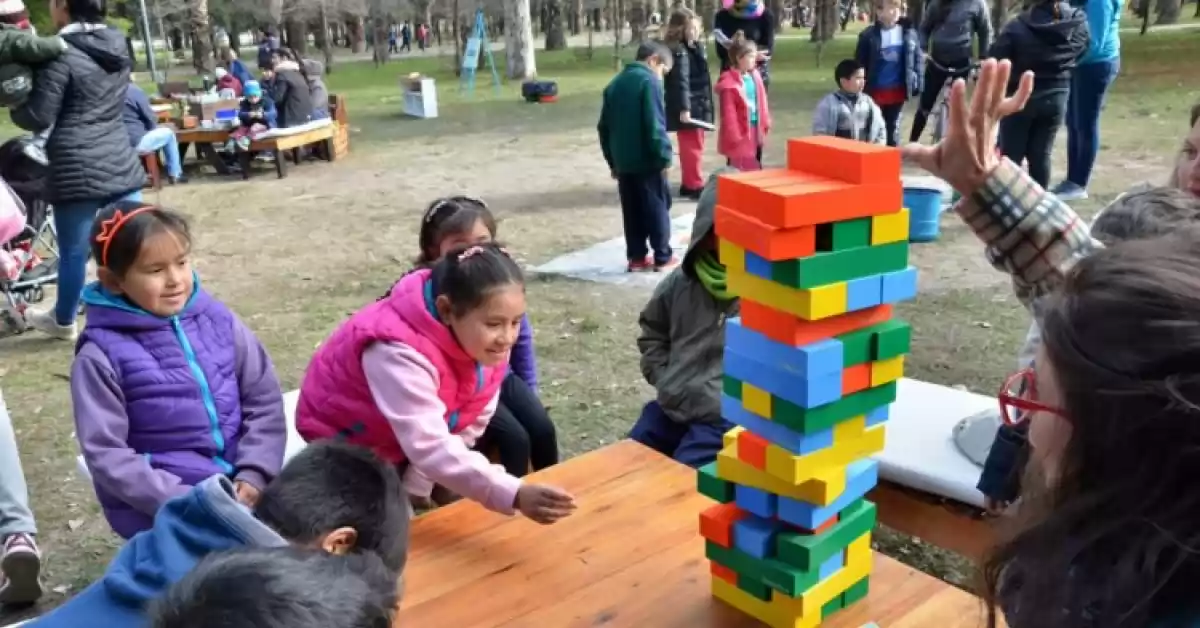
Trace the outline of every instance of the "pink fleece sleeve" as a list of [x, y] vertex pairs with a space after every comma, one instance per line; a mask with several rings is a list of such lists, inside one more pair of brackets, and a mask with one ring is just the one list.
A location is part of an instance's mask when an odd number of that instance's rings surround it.
[[[408, 346], [390, 343], [375, 343], [364, 352], [362, 361], [365, 374], [377, 407], [388, 420], [402, 449], [413, 467], [433, 481], [458, 494], [478, 502], [495, 511], [510, 514], [514, 513], [513, 503], [521, 480], [490, 464], [482, 454], [472, 451], [461, 437], [451, 434], [444, 419], [446, 408], [437, 395], [439, 376], [432, 364], [418, 352]], [[480, 422], [485, 424], [490, 415], [486, 410]], [[488, 405], [494, 412], [496, 400]]]
[[[485, 430], [498, 405], [499, 391], [485, 408], [479, 419], [457, 434], [468, 448], [473, 449]], [[430, 497], [435, 484], [424, 474], [414, 466], [410, 465], [403, 479], [404, 488], [409, 495], [420, 497]], [[503, 466], [493, 465], [502, 470]]]

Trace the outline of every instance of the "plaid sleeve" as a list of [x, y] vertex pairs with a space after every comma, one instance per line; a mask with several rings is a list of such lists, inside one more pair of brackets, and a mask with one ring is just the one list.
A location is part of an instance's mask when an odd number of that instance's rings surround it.
[[1075, 263], [1103, 246], [1091, 237], [1087, 223], [1054, 195], [1045, 191], [1020, 168], [1005, 158], [982, 187], [954, 209], [985, 245], [985, 253], [992, 266], [1011, 275], [1015, 294], [1025, 307], [1033, 309], [1035, 300], [1059, 287], [1066, 274]]

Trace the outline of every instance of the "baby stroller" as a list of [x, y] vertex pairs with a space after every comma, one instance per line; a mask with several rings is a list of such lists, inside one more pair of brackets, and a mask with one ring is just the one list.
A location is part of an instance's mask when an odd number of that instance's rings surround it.
[[0, 238], [0, 255], [5, 255], [10, 265], [16, 264], [16, 272], [0, 275], [0, 335], [23, 332], [26, 328], [24, 315], [29, 304], [44, 300], [44, 286], [57, 281], [57, 243], [53, 225], [52, 206], [44, 200], [44, 191], [48, 179], [49, 167], [30, 156], [29, 139], [18, 137], [0, 144], [0, 176], [23, 206], [24, 224], [12, 238]]

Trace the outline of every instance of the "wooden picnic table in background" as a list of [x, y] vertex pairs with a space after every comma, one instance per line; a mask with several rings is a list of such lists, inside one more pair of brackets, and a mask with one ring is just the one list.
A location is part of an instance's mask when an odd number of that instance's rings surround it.
[[179, 148], [181, 160], [185, 158], [190, 145], [195, 144], [197, 156], [216, 170], [218, 174], [225, 175], [230, 174], [230, 170], [227, 164], [221, 156], [212, 145], [226, 142], [229, 138], [231, 129], [216, 129], [195, 128], [176, 131], [176, 138]]
[[[406, 592], [395, 626], [511, 627], [622, 626], [654, 628], [746, 628], [762, 625], [711, 597], [709, 564], [704, 557], [704, 542], [698, 533], [700, 512], [713, 502], [696, 492], [696, 472], [634, 442], [624, 440], [530, 476], [530, 480], [556, 484], [574, 493], [579, 507], [575, 515], [545, 528], [520, 516], [502, 516], [465, 500], [414, 519], [405, 574]], [[833, 616], [822, 625], [829, 628], [857, 628], [872, 621], [884, 628], [973, 628], [983, 625], [983, 605], [977, 597], [876, 553], [868, 598]]]

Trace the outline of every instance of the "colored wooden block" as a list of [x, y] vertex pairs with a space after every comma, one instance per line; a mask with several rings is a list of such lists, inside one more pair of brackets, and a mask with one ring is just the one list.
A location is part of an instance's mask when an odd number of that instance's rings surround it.
[[807, 257], [788, 260], [773, 263], [772, 280], [790, 287], [802, 289], [812, 289], [827, 285], [859, 278], [900, 271], [908, 268], [909, 244], [906, 241], [825, 253], [819, 252]]
[[720, 204], [752, 217], [765, 224], [782, 229], [830, 223], [898, 211], [902, 206], [902, 186], [898, 177], [892, 182], [853, 184], [822, 177], [797, 175], [797, 182], [777, 187], [777, 180], [770, 180], [769, 184], [754, 182], [730, 182], [718, 180], [718, 200]]
[[779, 229], [724, 206], [718, 205], [715, 210], [715, 232], [720, 239], [728, 241], [747, 251], [752, 251], [766, 259], [774, 261], [808, 256], [815, 252], [815, 229], [812, 225], [787, 229]]
[[784, 522], [786, 527], [793, 533], [809, 536], [822, 534], [833, 528], [838, 522], [840, 515], [836, 515], [814, 529], [807, 529]]
[[771, 588], [762, 582], [747, 576], [738, 576], [737, 583], [739, 589], [760, 600], [767, 601], [771, 599], [772, 593]]
[[845, 509], [856, 500], [862, 497], [878, 483], [878, 461], [869, 459], [855, 461], [846, 467], [846, 488], [832, 503], [823, 506], [786, 497], [780, 497], [777, 505], [778, 515], [780, 519], [802, 527], [813, 528]]
[[762, 601], [743, 591], [735, 585], [718, 578], [714, 578], [711, 585], [713, 597], [748, 616], [771, 628], [817, 628], [823, 620], [822, 616], [793, 617], [782, 614], [770, 602]]
[[883, 360], [909, 353], [911, 346], [911, 326], [906, 322], [898, 319], [894, 319], [872, 327], [873, 333], [871, 347], [871, 360]]
[[718, 477], [715, 461], [699, 468], [697, 475], [697, 486], [698, 492], [718, 502], [725, 503], [734, 501], [734, 488], [732, 484]]
[[825, 179], [825, 178], [807, 173], [791, 170], [786, 170], [768, 175], [744, 176], [740, 173], [719, 176], [717, 182], [717, 205], [727, 207], [761, 220], [753, 211], [756, 207], [755, 202], [755, 193], [762, 190], [784, 187], [791, 187]]
[[873, 530], [877, 519], [877, 510], [874, 504], [864, 499], [858, 499], [842, 511], [840, 518], [826, 533], [819, 535], [805, 535], [789, 532], [778, 532], [775, 537], [776, 546], [773, 553], [780, 560], [801, 569], [811, 569], [840, 554], [852, 541]]
[[[846, 283], [839, 283], [804, 289], [793, 288], [739, 271], [731, 267], [727, 267], [727, 288], [745, 301], [754, 301], [809, 321], [826, 318], [846, 312]], [[747, 320], [744, 311], [742, 320]], [[753, 326], [754, 329], [763, 330], [757, 326]]]
[[877, 245], [896, 242], [904, 242], [908, 240], [910, 223], [909, 210], [905, 208], [898, 212], [873, 216], [870, 220], [870, 230], [869, 241], [871, 245]]
[[871, 275], [854, 279], [847, 281], [847, 311], [860, 310], [880, 305], [882, 296], [882, 275]]
[[722, 239], [718, 239], [718, 256], [722, 264], [725, 265], [726, 269], [738, 272], [746, 272], [745, 257], [745, 250], [728, 240]]
[[839, 251], [872, 245], [872, 225], [875, 218], [861, 218], [852, 220], [816, 225], [816, 250], [824, 252]]
[[866, 415], [865, 427], [870, 428], [884, 423], [888, 420], [890, 405], [883, 405], [868, 412]]
[[904, 359], [904, 355], [900, 355], [884, 360], [876, 361], [871, 363], [871, 386], [878, 386], [899, 380], [903, 375]]
[[882, 280], [882, 303], [890, 304], [915, 298], [917, 291], [917, 271], [915, 267], [909, 267], [905, 269], [894, 272], [885, 273]]
[[731, 378], [723, 377], [722, 382], [722, 394], [732, 397], [740, 402], [742, 401], [743, 393], [743, 385], [741, 381]]
[[832, 504], [844, 492], [846, 485], [845, 469], [830, 469], [826, 473], [800, 485], [790, 485], [754, 468], [738, 459], [734, 448], [728, 447], [718, 453], [716, 463], [722, 478], [737, 484], [755, 488], [808, 503], [819, 504]]
[[893, 311], [891, 305], [884, 305], [813, 321], [801, 319], [787, 312], [767, 305], [744, 299], [740, 304], [742, 325], [758, 332], [777, 342], [793, 346], [803, 346], [817, 341], [834, 337], [871, 325], [888, 320], [892, 317]]
[[837, 179], [851, 183], [869, 183], [893, 180], [897, 186], [902, 186], [900, 149], [828, 136], [810, 136], [788, 140], [787, 153], [787, 168]]
[[[768, 280], [772, 280], [773, 266], [771, 261], [750, 251], [744, 251], [742, 254], [744, 258], [743, 270], [748, 273]], [[742, 249], [731, 243], [725, 247], [740, 250]]]
[[751, 431], [744, 430], [737, 436], [737, 450], [739, 459], [759, 470], [765, 470], [766, 464], [766, 453], [769, 441]]
[[801, 375], [780, 365], [773, 365], [765, 361], [756, 360], [732, 351], [728, 346], [724, 353], [723, 367], [727, 375], [751, 384], [757, 388], [802, 407], [809, 408], [824, 405], [841, 398], [841, 370]]
[[829, 469], [843, 467], [856, 460], [882, 451], [885, 443], [885, 429], [881, 427], [864, 430], [865, 417], [857, 417], [834, 426], [834, 445], [829, 448], [808, 454], [797, 456], [779, 447], [768, 447], [766, 458], [766, 472], [790, 484], [800, 484]]
[[869, 578], [864, 578], [859, 581], [850, 587], [843, 593], [842, 598], [843, 608], [858, 602], [865, 598], [869, 592]]
[[842, 343], [843, 351], [843, 369], [870, 362], [874, 359], [873, 350], [873, 341], [877, 324], [836, 336], [835, 340]]
[[844, 608], [843, 600], [843, 596], [836, 596], [821, 608], [822, 619], [825, 620], [837, 612]]
[[825, 373], [841, 371], [843, 363], [843, 353], [840, 341], [825, 339], [798, 347], [776, 341], [759, 332], [744, 325], [739, 317], [727, 319], [725, 330], [725, 348], [756, 360], [786, 368], [801, 377], [806, 377], [814, 373]]
[[734, 570], [740, 577], [747, 576], [766, 584], [783, 596], [794, 598], [815, 587], [820, 581], [818, 569], [802, 570], [773, 558], [760, 559], [747, 554], [736, 548], [725, 548], [707, 541], [705, 547], [706, 558], [712, 561], [718, 562]]
[[741, 433], [746, 429], [740, 426], [735, 426], [735, 427], [725, 432], [722, 436], [722, 447], [736, 447], [737, 441]]
[[716, 562], [710, 562], [710, 572], [714, 577], [719, 578], [731, 584], [737, 585], [737, 573], [731, 569]]
[[870, 534], [865, 534], [850, 543], [846, 550], [845, 566], [831, 577], [821, 581], [798, 596], [772, 596], [772, 603], [782, 614], [804, 617], [819, 612], [822, 607], [835, 597], [842, 595], [848, 588], [862, 579], [870, 575], [872, 560], [870, 544]]
[[[794, 431], [783, 425], [774, 422], [746, 406], [745, 400], [741, 402], [728, 395], [722, 395], [722, 417], [735, 424], [759, 435], [778, 446], [795, 454], [809, 453], [833, 446], [833, 427], [807, 434]], [[770, 394], [765, 393], [767, 400], [767, 415], [770, 411]], [[738, 382], [748, 391], [754, 387]], [[726, 377], [725, 382], [737, 381]]]
[[700, 533], [706, 539], [723, 547], [734, 547], [734, 524], [747, 515], [733, 503], [713, 505], [700, 513]]
[[739, 181], [764, 181], [772, 179], [788, 179], [796, 173], [788, 168], [768, 168], [770, 169], [740, 171], [736, 172], [728, 172], [721, 175], [721, 178], [726, 178]]
[[758, 559], [773, 558], [775, 553], [775, 536], [782, 531], [782, 526], [779, 522], [754, 516], [750, 516], [740, 520], [734, 524], [734, 547], [743, 552]]
[[[896, 398], [896, 383], [890, 383], [846, 396], [831, 403], [811, 408], [805, 408], [773, 395], [771, 401], [771, 417], [765, 417], [794, 431], [809, 434], [822, 431], [853, 417], [864, 415], [870, 410], [882, 405], [893, 403]], [[738, 424], [736, 417], [726, 416], [728, 420]], [[732, 377], [726, 374], [727, 379]]]
[[[771, 414], [771, 394], [768, 392], [756, 387], [749, 383], [742, 383], [742, 404], [745, 410], [763, 417], [769, 417]], [[765, 431], [764, 436], [770, 437]]]
[[872, 369], [870, 363], [865, 363], [852, 366], [842, 371], [842, 387], [841, 392], [843, 396], [849, 395], [866, 389], [871, 386], [871, 381]]
[[777, 504], [777, 495], [748, 485], [735, 484], [735, 502], [738, 508], [755, 515], [766, 518], [772, 518], [776, 516]]
[[823, 580], [831, 577], [839, 570], [845, 566], [845, 559], [844, 552], [839, 551], [836, 555], [832, 556], [820, 565], [818, 572], [820, 579]]

